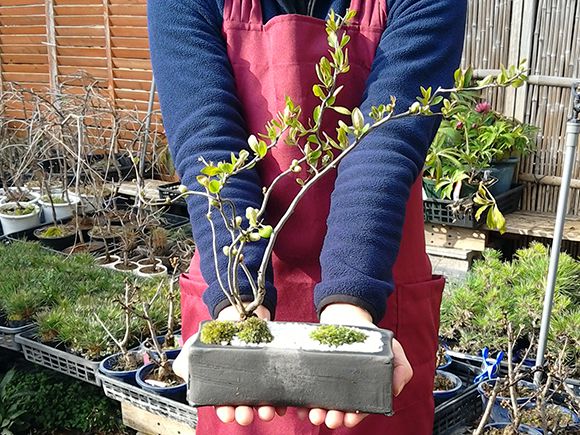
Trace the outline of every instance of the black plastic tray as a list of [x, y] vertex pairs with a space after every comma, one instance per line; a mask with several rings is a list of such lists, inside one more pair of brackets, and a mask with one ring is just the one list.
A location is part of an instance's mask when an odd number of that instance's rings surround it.
[[[424, 222], [442, 224], [475, 229], [481, 227], [485, 222], [485, 215], [477, 222], [474, 216], [477, 209], [473, 207], [465, 211], [464, 216], [454, 216], [450, 208], [455, 201], [449, 200], [428, 198], [423, 200], [424, 210]], [[524, 189], [524, 185], [513, 185], [511, 189], [504, 193], [497, 196], [495, 199], [500, 210], [505, 215], [518, 210], [520, 200]]]
[[435, 409], [435, 417], [433, 431], [433, 435], [449, 435], [457, 431], [462, 428], [470, 426], [482, 415], [483, 409], [483, 403], [477, 390], [477, 385], [472, 382], [479, 372], [477, 368], [469, 364], [454, 360], [448, 371], [458, 376], [463, 382], [461, 393], [457, 396], [439, 405]]

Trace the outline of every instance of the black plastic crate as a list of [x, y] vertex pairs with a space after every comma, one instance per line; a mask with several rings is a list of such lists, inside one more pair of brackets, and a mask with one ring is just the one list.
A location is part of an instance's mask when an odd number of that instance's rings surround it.
[[180, 203], [184, 205], [187, 204], [184, 197], [174, 200], [182, 193], [177, 188], [182, 184], [179, 182], [173, 182], [171, 183], [165, 184], [158, 186], [159, 197], [162, 199], [168, 198], [175, 201], [175, 203]]
[[454, 360], [448, 371], [456, 375], [462, 380], [463, 384], [462, 389], [459, 395], [439, 405], [435, 409], [435, 415], [433, 431], [433, 435], [450, 435], [462, 428], [471, 426], [474, 422], [480, 418], [483, 412], [483, 403], [477, 390], [477, 385], [472, 382], [479, 372], [477, 368], [468, 364]]
[[[432, 223], [443, 224], [474, 229], [482, 226], [485, 222], [484, 216], [478, 221], [475, 220], [475, 213], [478, 208], [472, 207], [465, 211], [463, 215], [458, 216], [454, 216], [451, 207], [455, 201], [449, 200], [428, 198], [423, 200], [424, 210], [424, 221]], [[498, 206], [501, 212], [505, 215], [518, 210], [520, 200], [524, 189], [524, 185], [514, 185], [510, 190], [495, 197]]]

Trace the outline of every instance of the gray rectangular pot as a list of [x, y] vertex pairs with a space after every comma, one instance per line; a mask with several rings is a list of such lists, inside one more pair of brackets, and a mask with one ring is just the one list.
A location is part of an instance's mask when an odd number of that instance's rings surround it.
[[202, 344], [198, 337], [190, 350], [189, 361], [188, 402], [193, 406], [228, 405], [246, 405], [250, 406], [265, 405], [331, 409], [388, 415], [392, 415], [392, 386], [393, 364], [392, 341], [393, 335], [392, 331], [372, 329], [380, 332], [383, 343], [382, 351], [375, 353], [303, 350], [260, 347], [245, 347], [210, 345]]

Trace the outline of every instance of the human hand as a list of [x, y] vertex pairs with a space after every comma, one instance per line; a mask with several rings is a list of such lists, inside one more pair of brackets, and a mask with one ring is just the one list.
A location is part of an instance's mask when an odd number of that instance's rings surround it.
[[[216, 406], [215, 408], [217, 417], [224, 423], [229, 423], [234, 421], [243, 426], [251, 424], [254, 418], [254, 408], [247, 406]], [[190, 353], [188, 350], [196, 339], [197, 334], [188, 339], [184, 345], [182, 350], [174, 362], [173, 367], [175, 373], [184, 379], [188, 379], [188, 375], [189, 363], [186, 356]], [[271, 406], [262, 406], [256, 408], [258, 417], [262, 420], [266, 421], [270, 421], [277, 415], [285, 415], [286, 408], [275, 408]], [[217, 320], [231, 320], [235, 321], [240, 320], [239, 314], [234, 306], [229, 306], [220, 311]], [[259, 317], [268, 321], [271, 316], [269, 310], [263, 306], [259, 306], [254, 313]]]
[[[369, 313], [360, 307], [348, 304], [337, 303], [329, 305], [322, 311], [320, 318], [321, 323], [339, 324], [346, 325], [376, 328]], [[318, 426], [324, 423], [331, 429], [335, 429], [343, 426], [351, 428], [359, 424], [367, 415], [366, 414], [316, 408], [311, 410], [299, 409], [299, 415], [308, 416], [311, 423]], [[401, 345], [396, 339], [393, 339], [394, 366], [393, 383], [393, 394], [397, 397], [413, 376], [413, 371]]]

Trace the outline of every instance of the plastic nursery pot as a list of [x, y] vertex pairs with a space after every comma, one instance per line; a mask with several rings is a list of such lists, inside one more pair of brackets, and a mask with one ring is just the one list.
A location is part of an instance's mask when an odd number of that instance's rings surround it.
[[[182, 401], [185, 399], [187, 388], [187, 383], [183, 383], [170, 387], [164, 387], [156, 386], [146, 382], [146, 380], [151, 372], [155, 369], [157, 365], [153, 363], [145, 365], [138, 370], [136, 374], [136, 383], [144, 390], [177, 401]], [[173, 359], [169, 361], [173, 364]]]
[[29, 207], [33, 209], [30, 213], [19, 215], [9, 211], [14, 210], [19, 206], [15, 203], [8, 203], [0, 205], [0, 221], [4, 234], [7, 235], [30, 229], [40, 225], [40, 208], [37, 204], [23, 205], [25, 209]]
[[112, 265], [112, 269], [120, 272], [129, 273], [135, 273], [138, 268], [138, 264], [132, 261], [129, 261], [125, 264], [122, 260]]
[[134, 272], [136, 276], [143, 278], [152, 278], [159, 277], [167, 275], [167, 267], [159, 263], [154, 266], [149, 265], [145, 266], [139, 266]]
[[437, 183], [435, 179], [430, 178], [426, 177], [423, 177], [422, 181], [423, 191], [426, 198], [433, 199], [441, 199], [442, 197], [441, 192], [437, 191], [435, 187]]
[[[66, 219], [72, 217], [76, 206], [80, 203], [80, 199], [75, 195], [69, 192], [68, 196], [69, 200], [61, 203], [53, 203], [57, 221]], [[39, 199], [39, 203], [42, 207], [44, 219], [44, 222], [49, 223], [53, 222], [53, 214], [50, 200], [46, 196]], [[52, 193], [53, 198], [61, 199], [61, 194]]]
[[89, 253], [93, 254], [100, 250], [104, 249], [105, 246], [104, 243], [98, 242], [91, 242], [89, 243], [75, 244], [64, 249], [63, 252], [68, 255], [71, 254]]
[[[246, 344], [240, 341], [232, 341], [232, 345], [214, 345], [201, 343], [201, 333], [190, 348], [187, 356], [189, 365], [188, 401], [191, 406], [206, 406], [223, 404], [256, 406], [265, 403], [275, 406], [289, 406], [330, 409], [388, 415], [392, 415], [392, 385], [393, 363], [392, 343], [393, 333], [386, 330], [357, 327], [352, 328], [366, 335], [365, 342], [337, 346], [322, 345], [309, 336], [320, 324], [283, 322], [267, 322], [273, 337], [273, 342], [258, 345]], [[200, 326], [202, 332], [207, 322], [202, 322]]]
[[[177, 348], [170, 349], [164, 351], [168, 359], [176, 359], [182, 349], [179, 345]], [[148, 350], [156, 356], [157, 352], [150, 346], [146, 345], [146, 341], [141, 346], [142, 350]], [[157, 336], [158, 343], [163, 345], [166, 336]], [[181, 336], [181, 334], [174, 334], [175, 339], [178, 343]]]
[[137, 261], [137, 263], [140, 267], [145, 266], [149, 266], [153, 264], [162, 264], [162, 260], [160, 258], [154, 257], [154, 259], [152, 261], [148, 256], [147, 258], [143, 258]]
[[[538, 430], [522, 424], [518, 428], [518, 433], [532, 435], [543, 435]], [[485, 433], [492, 429], [503, 429], [510, 425], [509, 421], [508, 423], [504, 422], [505, 423], [493, 423], [486, 425], [484, 429], [488, 431], [483, 433]]]
[[[510, 403], [509, 397], [502, 396], [498, 395], [496, 398], [490, 416], [491, 423], [510, 423], [511, 418], [509, 409], [502, 406], [501, 403]], [[486, 380], [480, 383], [477, 387], [477, 389], [483, 402], [484, 409], [486, 407], [488, 400], [488, 394], [485, 389], [486, 388], [490, 391], [492, 390], [495, 383], [495, 381]], [[518, 382], [518, 387], [533, 390], [537, 388], [534, 384], [523, 380]], [[529, 402], [530, 398], [529, 396], [521, 396], [516, 399], [517, 405], [522, 405]]]
[[[133, 385], [137, 385], [136, 378], [136, 373], [143, 365], [133, 370], [126, 370], [122, 371], [113, 369], [116, 365], [118, 360], [122, 354], [118, 353], [105, 358], [99, 364], [99, 371], [107, 376]], [[134, 354], [142, 360], [140, 352], [129, 352]]]
[[445, 354], [445, 358], [444, 356], [445, 362], [437, 367], [437, 370], [448, 370], [452, 363], [452, 359], [449, 355]]
[[121, 261], [120, 257], [116, 255], [109, 255], [108, 260], [106, 255], [98, 256], [95, 260], [96, 264], [107, 268], [111, 268], [112, 269], [115, 264]]
[[519, 158], [515, 157], [512, 157], [504, 160], [492, 163], [490, 170], [490, 174], [498, 180], [495, 184], [490, 187], [490, 192], [495, 196], [506, 192], [510, 189]]
[[[557, 404], [548, 404], [547, 408], [553, 408], [560, 412], [569, 416], [569, 421], [562, 424], [558, 424], [559, 431], [556, 433], [575, 433], [580, 434], [580, 417], [574, 412], [568, 408]], [[522, 421], [525, 425], [533, 428], [543, 435], [545, 433], [541, 427], [538, 427], [528, 419], [527, 420], [524, 414]], [[523, 413], [527, 410], [533, 409], [536, 405], [535, 403], [528, 403], [524, 405]], [[554, 427], [548, 427], [548, 433], [551, 434], [553, 429], [557, 429]]]
[[15, 187], [11, 187], [6, 190], [10, 193], [8, 195], [5, 189], [0, 189], [0, 205], [9, 202], [13, 202], [17, 200], [19, 204], [23, 205], [34, 204], [38, 203], [40, 196], [37, 192], [33, 192], [26, 188], [18, 189]]
[[42, 233], [52, 226], [47, 226], [45, 227], [37, 228], [34, 232], [34, 236], [44, 245], [54, 250], [61, 251], [74, 244], [78, 237], [76, 231], [72, 230], [65, 229], [63, 236], [52, 237], [48, 237]]
[[447, 390], [434, 390], [433, 394], [436, 404], [441, 403], [454, 397], [458, 394], [462, 386], [462, 382], [460, 378], [455, 375], [451, 373], [440, 370], [436, 370], [436, 375], [442, 376], [446, 378], [452, 382], [453, 387]]

